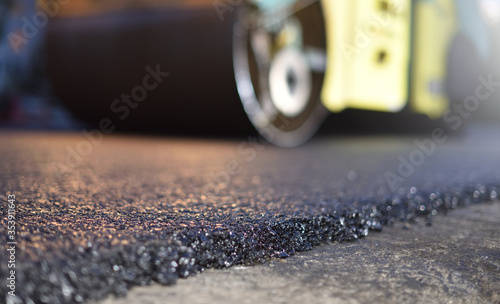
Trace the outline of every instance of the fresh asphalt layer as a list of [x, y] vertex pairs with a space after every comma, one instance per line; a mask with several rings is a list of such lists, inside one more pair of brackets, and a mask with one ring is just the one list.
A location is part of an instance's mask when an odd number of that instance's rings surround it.
[[165, 287], [159, 284], [135, 288], [124, 298], [110, 297], [98, 304], [135, 304], [190, 303], [194, 304], [211, 303], [229, 304], [234, 303], [248, 304], [255, 303], [285, 304], [322, 303], [420, 303], [424, 304], [435, 303], [499, 303], [500, 265], [498, 254], [500, 250], [500, 231], [497, 226], [500, 215], [500, 203], [487, 203], [453, 211], [446, 217], [442, 216], [431, 225], [412, 225], [410, 229], [402, 229], [402, 223], [384, 229], [384, 233], [373, 233], [359, 241], [324, 245], [286, 259], [272, 259], [263, 261], [261, 265], [247, 266], [237, 266], [226, 269], [207, 270], [202, 274], [186, 280], [179, 280], [175, 287]]
[[[405, 297], [406, 292], [430, 286], [422, 298], [431, 298], [435, 289], [437, 298], [452, 301], [457, 298], [479, 302], [498, 302], [499, 264], [500, 255], [498, 237], [488, 238], [488, 242], [479, 244], [477, 234], [498, 235], [496, 230], [482, 224], [494, 222], [490, 212], [478, 212], [476, 204], [496, 200], [500, 189], [500, 133], [487, 129], [473, 129], [461, 137], [451, 138], [444, 133], [422, 134], [419, 138], [388, 136], [320, 138], [300, 148], [287, 150], [266, 145], [254, 138], [235, 140], [153, 138], [107, 135], [103, 138], [83, 133], [68, 134], [4, 132], [0, 134], [0, 194], [3, 201], [1, 227], [6, 249], [0, 253], [2, 278], [11, 276], [9, 265], [15, 264], [15, 286], [0, 285], [1, 296], [8, 303], [76, 303], [103, 299], [111, 295], [124, 296], [131, 287], [156, 283], [167, 285], [210, 268], [240, 267], [222, 272], [210, 271], [206, 277], [229, 278], [240, 270], [253, 271], [260, 269], [246, 266], [263, 263], [268, 265], [263, 276], [254, 280], [265, 282], [269, 264], [282, 265], [281, 259], [331, 242], [356, 241], [319, 247], [306, 255], [323, 255], [317, 261], [330, 260], [325, 268], [315, 265], [285, 269], [274, 274], [278, 294], [289, 294], [286, 287], [302, 282], [319, 297], [347, 299], [354, 303], [368, 301], [367, 291], [372, 290], [373, 299], [413, 302], [412, 298]], [[462, 234], [470, 252], [452, 245], [462, 222], [440, 216], [462, 205], [469, 208], [460, 211], [471, 228]], [[334, 288], [324, 293], [320, 285], [322, 275], [337, 275]], [[426, 260], [425, 252], [418, 251], [426, 245], [442, 253], [438, 258]], [[389, 233], [371, 234], [393, 225], [421, 233], [417, 237], [397, 228], [390, 228]], [[186, 291], [185, 282], [201, 282], [205, 273], [182, 282], [178, 293]], [[177, 286], [164, 291], [155, 290], [158, 294], [175, 292]], [[344, 263], [356, 271], [339, 271]], [[498, 214], [497, 204], [489, 205], [492, 214]], [[13, 225], [16, 232], [14, 240], [8, 238]], [[283, 260], [299, 263], [302, 256]], [[283, 295], [267, 302], [282, 303]], [[391, 259], [399, 265], [391, 270], [389, 266]], [[443, 231], [448, 231], [449, 237], [439, 238]], [[141, 302], [134, 291], [130, 298]], [[475, 263], [483, 268], [469, 267]], [[199, 291], [208, 289], [200, 284]], [[359, 240], [370, 233], [370, 238]]]

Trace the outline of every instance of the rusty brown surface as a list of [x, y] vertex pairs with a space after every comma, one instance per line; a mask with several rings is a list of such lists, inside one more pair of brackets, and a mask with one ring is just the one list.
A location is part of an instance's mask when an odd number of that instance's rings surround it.
[[58, 3], [59, 9], [56, 17], [81, 16], [85, 16], [133, 8], [161, 8], [184, 7], [207, 7], [213, 4], [213, 0], [167, 0], [169, 1], [161, 0], [109, 0], [105, 1], [87, 0], [68, 0], [67, 3], [61, 3], [51, 0], [40, 0], [38, 4], [42, 7], [50, 3]]

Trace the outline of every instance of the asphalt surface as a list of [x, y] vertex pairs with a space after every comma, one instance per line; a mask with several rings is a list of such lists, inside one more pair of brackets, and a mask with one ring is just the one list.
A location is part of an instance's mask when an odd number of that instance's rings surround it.
[[126, 298], [109, 298], [99, 304], [114, 304], [137, 303], [148, 304], [173, 303], [222, 303], [268, 303], [272, 304], [289, 303], [426, 303], [500, 303], [499, 279], [500, 265], [498, 255], [500, 247], [500, 231], [497, 226], [500, 215], [500, 203], [478, 205], [454, 211], [445, 217], [440, 217], [432, 226], [416, 225], [404, 230], [402, 223], [384, 229], [384, 233], [372, 233], [363, 240], [347, 243], [323, 245], [304, 253], [300, 253], [287, 259], [272, 259], [255, 266], [237, 266], [227, 269], [207, 270], [202, 274], [186, 280], [179, 280], [176, 286], [168, 288], [158, 285], [133, 288]]
[[[268, 146], [255, 139], [232, 140], [155, 138], [107, 135], [102, 140], [79, 133], [69, 134], [4, 132], [0, 136], [0, 189], [3, 202], [1, 230], [7, 241], [8, 195], [15, 195], [16, 249], [15, 255], [16, 297], [7, 296], [9, 289], [4, 283], [0, 290], [7, 303], [74, 303], [103, 299], [112, 294], [123, 296], [133, 286], [157, 283], [168, 285], [206, 269], [255, 264], [270, 258], [278, 260], [325, 243], [357, 240], [394, 223], [411, 230], [413, 226], [425, 226], [429, 234], [440, 232], [435, 223], [443, 220], [444, 226], [453, 231], [460, 221], [444, 221], [442, 215], [453, 209], [496, 200], [500, 189], [500, 133], [495, 129], [474, 128], [461, 137], [431, 142], [431, 134], [419, 136], [422, 144], [417, 145], [412, 137], [386, 136], [320, 138], [298, 149], [286, 150]], [[479, 254], [493, 260], [491, 267], [484, 269], [484, 284], [476, 289], [475, 301], [498, 302], [498, 241]], [[10, 253], [4, 250], [0, 253], [2, 277], [8, 277]], [[358, 244], [358, 253], [373, 257], [377, 248]], [[348, 285], [353, 300], [364, 285]], [[486, 216], [473, 218], [472, 226], [492, 219]], [[456, 258], [450, 248], [445, 260], [453, 264]], [[418, 242], [394, 232], [404, 243]], [[410, 287], [416, 289], [426, 283], [415, 279]], [[420, 257], [409, 252], [406, 262]], [[418, 264], [406, 270], [417, 272]], [[445, 284], [437, 279], [431, 284]], [[406, 287], [395, 285], [396, 291]], [[359, 258], [359, 268], [365, 262]]]

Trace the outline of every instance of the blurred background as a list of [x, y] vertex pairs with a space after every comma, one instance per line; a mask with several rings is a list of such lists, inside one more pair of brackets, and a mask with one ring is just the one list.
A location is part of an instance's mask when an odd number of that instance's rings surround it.
[[[209, 267], [224, 268], [237, 264], [253, 265], [267, 257], [283, 258], [325, 242], [359, 239], [372, 230], [400, 221], [405, 230], [418, 221], [431, 227], [433, 217], [455, 208], [498, 199], [500, 175], [500, 0], [46, 0], [0, 0], [0, 157], [0, 197], [15, 195], [15, 212], [19, 246], [16, 269], [18, 293], [16, 300], [32, 303], [78, 303], [110, 294], [125, 295], [127, 288], [157, 281], [165, 285]], [[444, 297], [442, 302], [499, 302], [498, 206], [486, 206], [449, 220], [412, 235], [405, 232], [397, 243], [359, 243], [359, 254], [352, 254], [355, 244], [347, 246], [345, 258], [333, 255], [312, 260], [303, 270], [288, 262], [291, 273], [273, 271], [285, 279], [303, 271], [298, 287], [313, 292], [317, 299], [338, 297], [328, 286], [342, 291], [348, 299], [404, 299]], [[469, 128], [444, 145], [450, 135], [435, 126], [462, 127], [467, 121]], [[319, 132], [315, 140], [296, 149], [285, 150], [262, 143], [256, 132], [277, 146], [297, 147]], [[279, 289], [297, 301], [300, 290], [279, 281]], [[266, 285], [266, 300], [286, 301]], [[426, 100], [418, 112], [415, 91]], [[465, 104], [466, 97], [482, 99], [481, 104]], [[453, 110], [448, 120], [440, 118], [450, 105]], [[338, 264], [325, 273], [326, 259]], [[224, 284], [214, 296], [229, 294]], [[345, 276], [330, 276], [340, 268]], [[1, 263], [0, 272], [7, 273], [7, 264]], [[164, 303], [164, 297], [158, 293], [156, 303]], [[7, 285], [2, 285], [0, 294], [7, 294]], [[459, 22], [457, 34], [449, 32]], [[326, 250], [335, 254], [341, 247]], [[257, 290], [250, 280], [249, 291]]]
[[[78, 130], [88, 126], [98, 125], [102, 118], [112, 117], [118, 131], [144, 132], [166, 134], [247, 134], [255, 132], [241, 104], [234, 78], [232, 52], [233, 25], [237, 17], [239, 1], [187, 0], [114, 0], [106, 1], [84, 0], [43, 0], [0, 0], [0, 126], [4, 128]], [[499, 79], [498, 56], [500, 52], [500, 0], [469, 0], [478, 7], [483, 24], [474, 35], [486, 37], [487, 42], [483, 50], [487, 59], [485, 66]], [[147, 99], [135, 107], [125, 119], [116, 119], [116, 112], [111, 111], [112, 103], [138, 86], [147, 73], [147, 66], [169, 73], [164, 83], [154, 90], [147, 92]], [[381, 113], [347, 110], [326, 122], [322, 132], [348, 131], [357, 128], [368, 131], [385, 123], [389, 118], [400, 124], [408, 120]], [[482, 123], [498, 121], [500, 110], [498, 92], [487, 105], [481, 108], [471, 121]], [[398, 129], [391, 125], [390, 130]]]

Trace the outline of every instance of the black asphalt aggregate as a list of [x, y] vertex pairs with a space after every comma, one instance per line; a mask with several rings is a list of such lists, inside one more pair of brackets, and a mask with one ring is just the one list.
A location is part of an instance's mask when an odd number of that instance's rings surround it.
[[[300, 148], [286, 150], [267, 145], [254, 138], [226, 140], [105, 135], [103, 139], [80, 133], [4, 132], [0, 135], [0, 193], [2, 201], [1, 231], [8, 249], [8, 195], [15, 195], [16, 265], [16, 298], [8, 296], [9, 288], [4, 283], [0, 287], [1, 298], [10, 303], [76, 303], [102, 299], [112, 294], [122, 296], [133, 286], [157, 283], [168, 285], [209, 268], [223, 268], [241, 264], [250, 265], [268, 258], [283, 258], [325, 243], [357, 240], [399, 221], [408, 229], [415, 225], [430, 225], [451, 209], [496, 200], [500, 189], [500, 133], [490, 129], [473, 128], [463, 136], [431, 144], [432, 134], [417, 136], [422, 144], [415, 144], [415, 137], [383, 136], [320, 138]], [[3, 250], [0, 254], [1, 278], [8, 277], [10, 252]], [[491, 252], [489, 256], [499, 261], [500, 252]]]
[[136, 304], [189, 303], [195, 304], [212, 303], [226, 304], [237, 303], [304, 304], [347, 303], [351, 304], [378, 303], [394, 304], [407, 303], [425, 304], [434, 303], [473, 304], [500, 303], [499, 277], [500, 267], [497, 253], [500, 248], [500, 231], [497, 226], [500, 215], [500, 203], [484, 203], [456, 210], [436, 220], [432, 226], [422, 225], [412, 225], [411, 229], [402, 230], [403, 222], [384, 228], [384, 233], [372, 233], [364, 239], [352, 242], [334, 243], [319, 246], [310, 251], [298, 253], [288, 259], [270, 259], [253, 266], [240, 265], [225, 269], [211, 269], [198, 276], [179, 280], [175, 286], [163, 286], [159, 284], [133, 288], [125, 298], [110, 297], [98, 304]]

